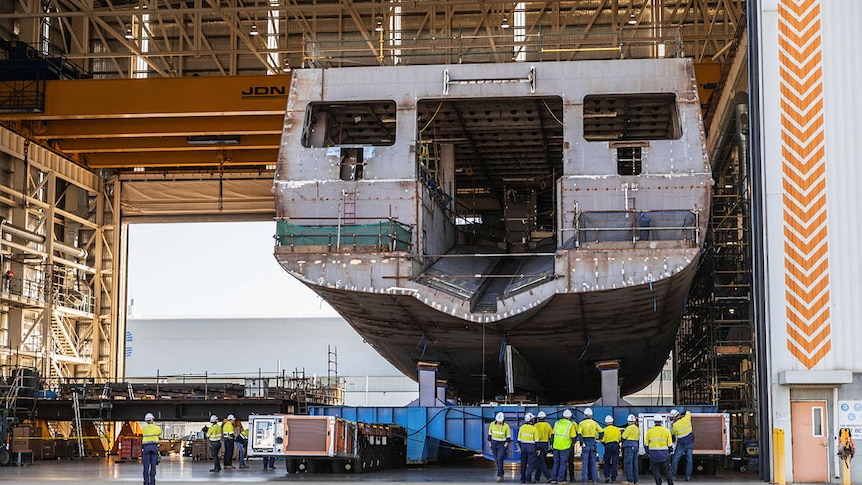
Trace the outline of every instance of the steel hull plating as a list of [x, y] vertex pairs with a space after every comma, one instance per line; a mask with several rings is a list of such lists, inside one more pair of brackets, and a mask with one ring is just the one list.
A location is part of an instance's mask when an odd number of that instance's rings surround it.
[[[354, 287], [326, 287], [304, 281], [338, 311], [365, 340], [405, 375], [415, 376], [418, 361], [439, 362], [439, 378], [447, 381], [450, 390], [465, 402], [482, 402], [498, 399], [505, 394], [505, 375], [502, 356], [506, 345], [512, 345], [531, 367], [536, 381], [528, 394], [552, 402], [587, 402], [601, 397], [601, 377], [594, 365], [609, 360], [618, 360], [622, 395], [637, 391], [648, 385], [661, 370], [674, 343], [686, 296], [695, 273], [699, 249], [679, 250], [679, 271], [651, 283], [627, 286], [621, 281], [619, 287], [595, 291], [565, 292], [569, 283], [559, 278], [535, 287], [521, 295], [521, 302], [500, 302], [522, 312], [508, 317], [471, 313], [446, 294], [409, 282], [400, 287], [389, 286], [389, 291], [370, 291]], [[306, 257], [280, 252], [277, 257], [285, 268], [299, 268], [297, 261]], [[349, 258], [330, 261], [332, 267]]]
[[682, 58], [595, 61], [294, 70], [274, 188], [278, 212], [275, 256], [281, 265], [331, 304], [369, 344], [406, 375], [416, 376], [418, 362], [434, 362], [453, 394], [467, 403], [511, 398], [583, 403], [600, 397], [603, 386], [596, 364], [618, 361], [620, 390], [623, 395], [645, 388], [660, 372], [672, 348], [697, 264], [709, 209], [712, 178], [704, 150], [704, 136], [692, 61]]

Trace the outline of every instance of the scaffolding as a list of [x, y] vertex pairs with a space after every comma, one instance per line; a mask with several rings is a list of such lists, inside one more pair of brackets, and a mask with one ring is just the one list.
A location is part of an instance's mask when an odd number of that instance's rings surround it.
[[720, 118], [714, 113], [713, 123], [721, 123], [715, 150], [711, 155], [714, 183], [709, 231], [695, 282], [690, 293], [677, 341], [675, 365], [676, 387], [675, 401], [683, 405], [710, 404], [731, 415], [731, 441], [733, 455], [744, 455], [744, 443], [757, 438], [754, 356], [755, 342], [752, 296], [752, 267], [750, 201], [748, 170], [748, 113], [745, 92], [728, 101]]

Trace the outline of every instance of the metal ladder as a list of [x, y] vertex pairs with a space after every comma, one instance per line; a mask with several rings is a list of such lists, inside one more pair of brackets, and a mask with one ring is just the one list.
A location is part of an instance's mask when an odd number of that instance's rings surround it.
[[80, 458], [84, 458], [85, 454], [84, 448], [83, 431], [81, 417], [79, 396], [77, 390], [74, 390], [72, 394], [74, 415], [75, 431], [75, 435], [78, 443], [79, 455]]

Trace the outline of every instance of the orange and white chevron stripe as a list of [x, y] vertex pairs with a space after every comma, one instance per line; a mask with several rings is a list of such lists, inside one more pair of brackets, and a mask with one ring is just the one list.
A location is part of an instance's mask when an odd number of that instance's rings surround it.
[[787, 348], [794, 358], [810, 370], [832, 350], [826, 191], [826, 160], [824, 150], [824, 105], [820, 0], [778, 0], [780, 95], [780, 115], [782, 164], [784, 252]]

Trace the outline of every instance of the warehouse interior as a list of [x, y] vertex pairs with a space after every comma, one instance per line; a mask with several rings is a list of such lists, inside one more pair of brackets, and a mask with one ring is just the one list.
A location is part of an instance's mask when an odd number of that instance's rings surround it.
[[[748, 138], [746, 1], [742, 0], [585, 0], [551, 2], [394, 0], [288, 2], [236, 0], [193, 2], [167, 0], [14, 2], [0, 0], [0, 271], [5, 275], [0, 297], [0, 366], [8, 383], [21, 368], [32, 369], [48, 390], [79, 382], [125, 382], [127, 225], [138, 223], [274, 220], [275, 210], [271, 189], [292, 70], [317, 67], [476, 62], [520, 62], [518, 50], [542, 46], [545, 61], [589, 58], [593, 40], [632, 36], [648, 38], [677, 30], [685, 54], [694, 58], [715, 183], [709, 236], [674, 351], [675, 401], [684, 405], [710, 405], [730, 414], [735, 455], [758, 436], [754, 313], [752, 301], [752, 258]], [[14, 392], [5, 392], [6, 408], [18, 411]], [[26, 405], [18, 418], [28, 419]]]

